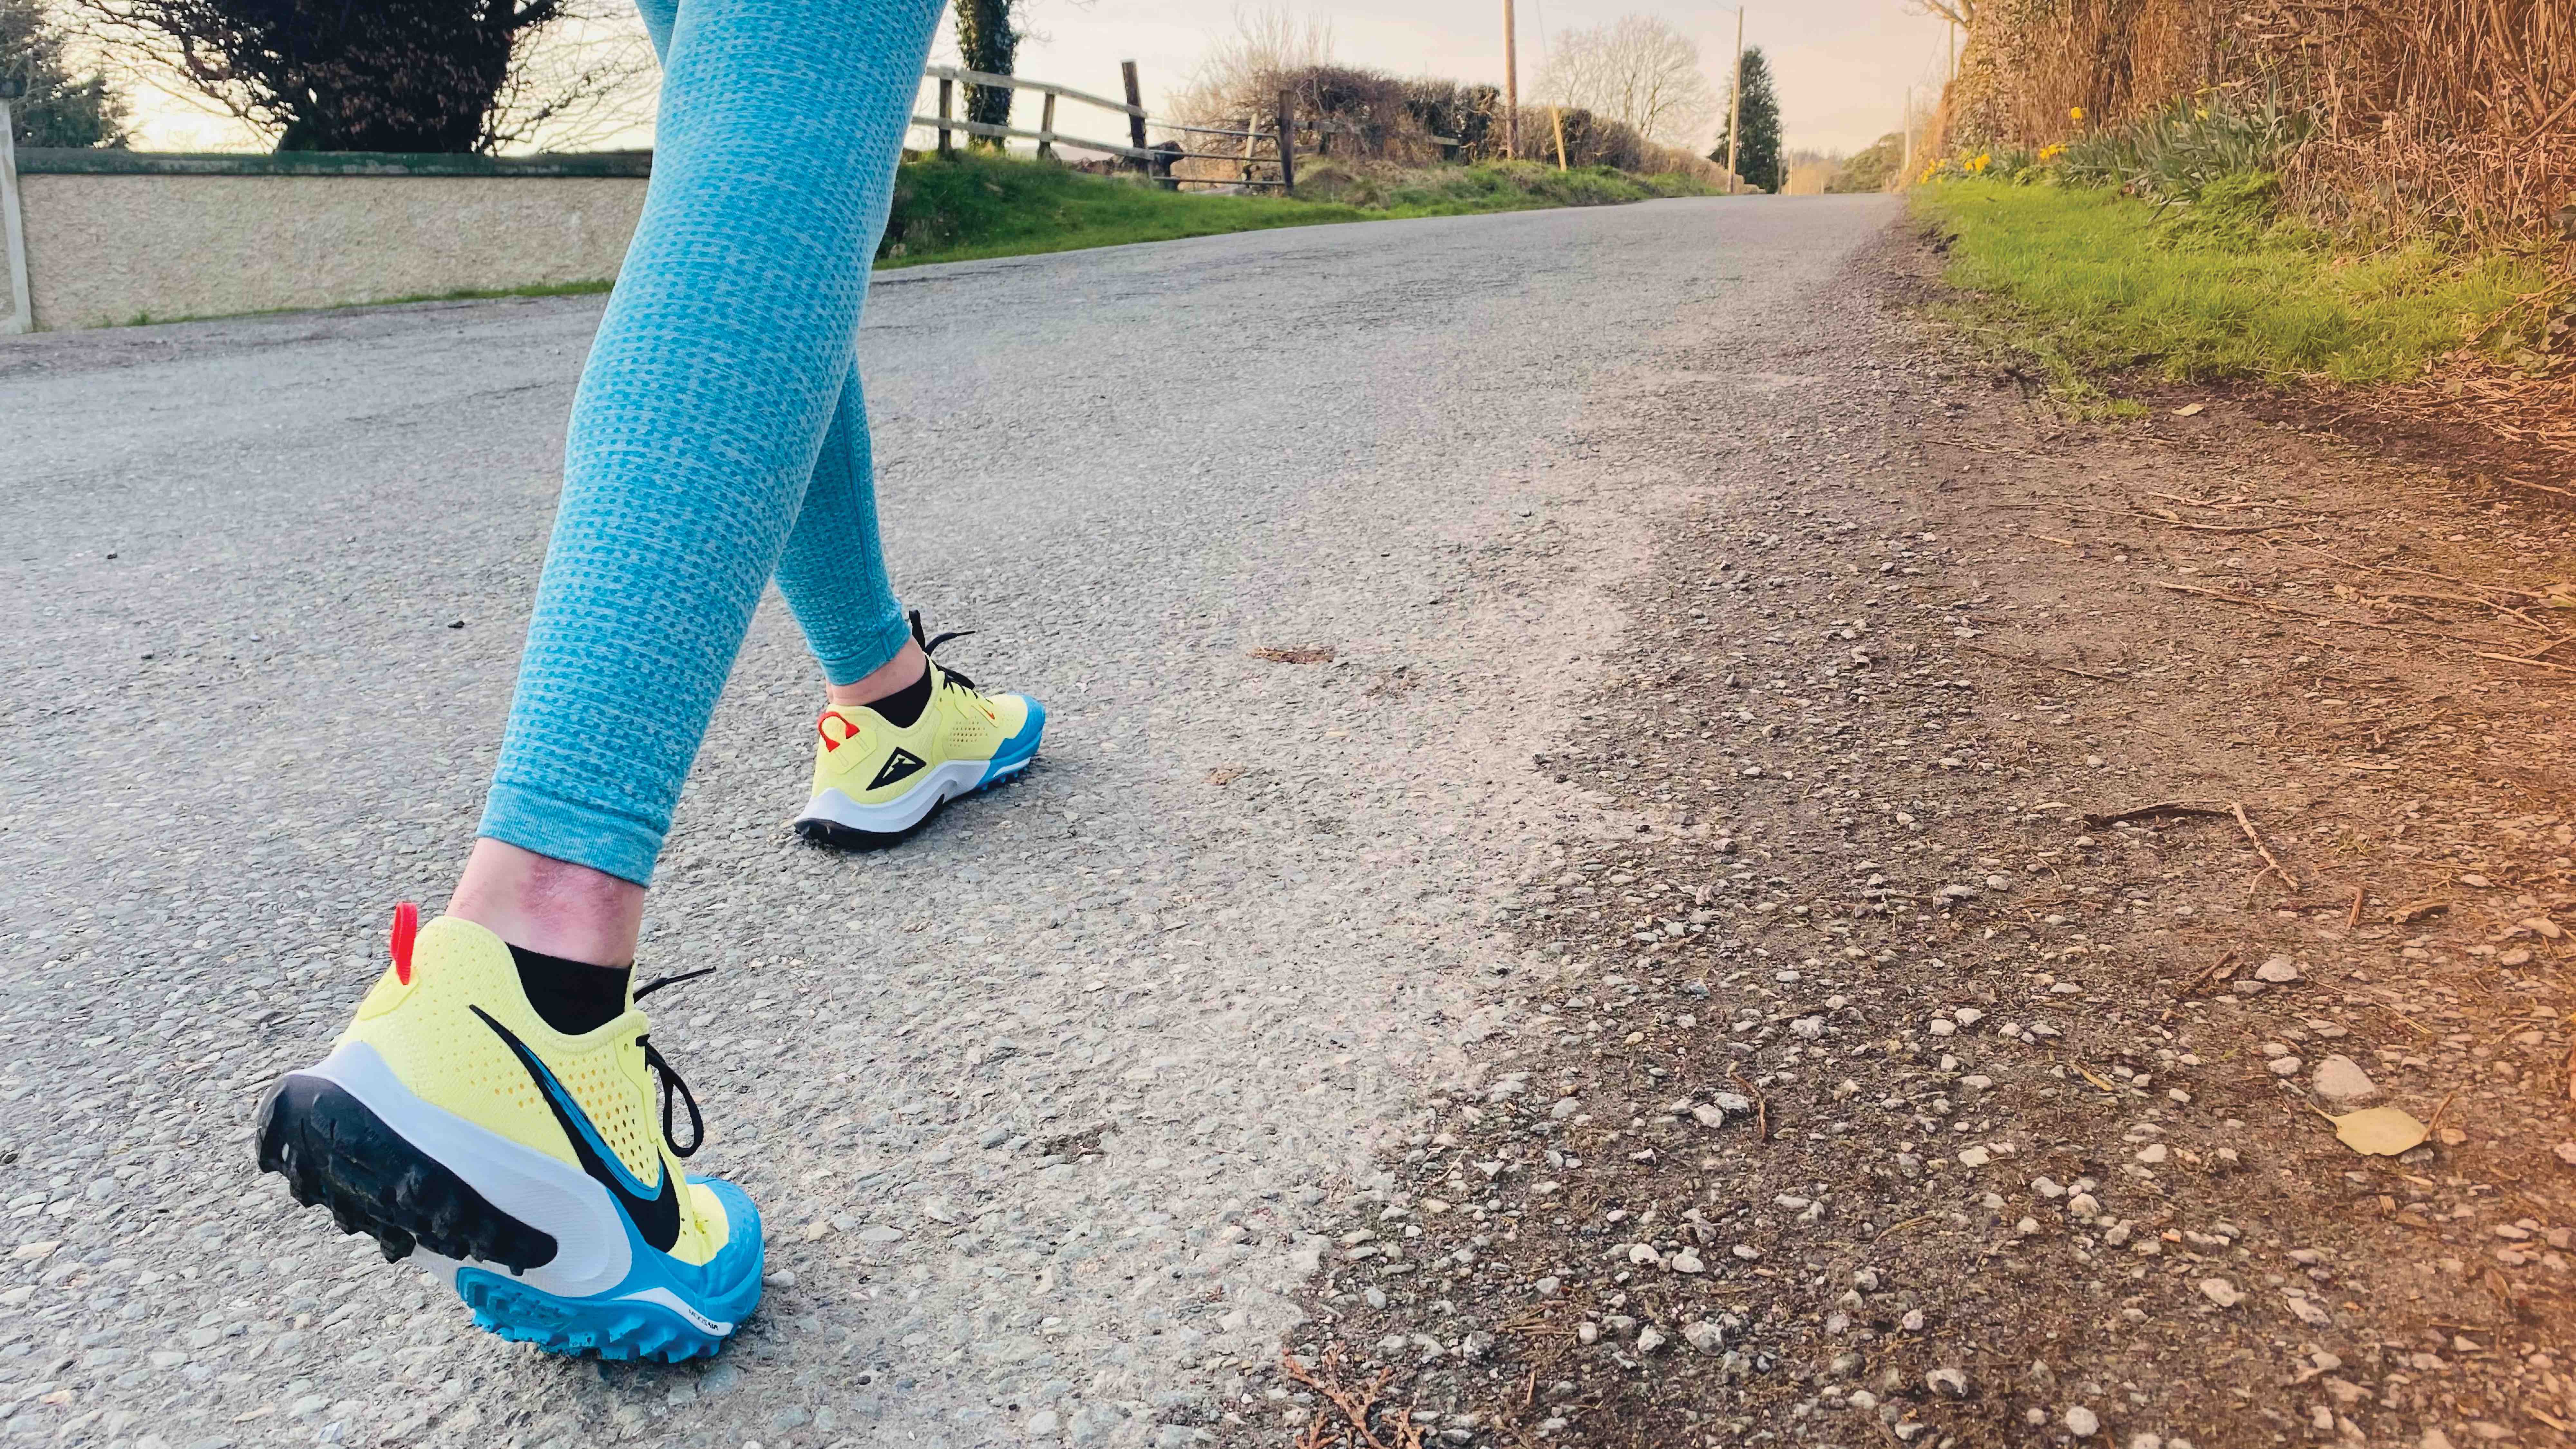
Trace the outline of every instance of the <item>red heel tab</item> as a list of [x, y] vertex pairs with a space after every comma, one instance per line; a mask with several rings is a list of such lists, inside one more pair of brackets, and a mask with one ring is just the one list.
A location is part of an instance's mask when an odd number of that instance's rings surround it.
[[407, 900], [396, 905], [390, 936], [390, 950], [398, 982], [407, 986], [411, 982], [413, 949], [419, 926], [418, 907]]

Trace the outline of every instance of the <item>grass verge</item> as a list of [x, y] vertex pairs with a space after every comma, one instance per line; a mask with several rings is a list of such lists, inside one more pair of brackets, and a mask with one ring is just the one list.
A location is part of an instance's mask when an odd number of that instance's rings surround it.
[[1297, 198], [1173, 192], [1135, 178], [1090, 174], [1049, 163], [972, 153], [907, 161], [900, 169], [878, 266], [894, 267], [1155, 241], [1278, 227], [1620, 202], [1707, 192], [1702, 184], [1685, 177], [1639, 177], [1601, 167], [1563, 172], [1525, 162], [1408, 170], [1323, 163], [1302, 166]]
[[2374, 383], [2412, 380], [2437, 358], [2483, 338], [2519, 297], [2546, 284], [2543, 269], [2525, 260], [2492, 255], [2461, 259], [2421, 245], [2360, 256], [2340, 255], [2322, 235], [2275, 221], [2268, 177], [2243, 177], [2192, 206], [2160, 209], [2110, 189], [1970, 180], [1937, 182], [1914, 190], [1914, 206], [1950, 239], [1949, 280], [1985, 299], [1953, 309], [1970, 326], [2043, 361], [2060, 389], [2081, 400], [2101, 396], [2090, 377], [2144, 368], [2184, 382], [2236, 378]]

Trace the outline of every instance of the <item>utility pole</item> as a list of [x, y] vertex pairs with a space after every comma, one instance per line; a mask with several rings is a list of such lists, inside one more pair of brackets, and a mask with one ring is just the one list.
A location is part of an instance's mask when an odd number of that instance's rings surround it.
[[1914, 115], [1912, 105], [1913, 87], [1906, 88], [1901, 124], [1903, 133], [1903, 155], [1902, 172], [1903, 184], [1911, 185], [1914, 174]]
[[0, 268], [6, 268], [12, 311], [0, 325], [0, 333], [25, 333], [35, 331], [21, 207], [12, 134], [14, 122], [10, 101], [24, 96], [25, 82], [18, 77], [0, 78]]
[[1506, 73], [1505, 96], [1507, 112], [1506, 139], [1506, 158], [1516, 158], [1520, 147], [1520, 121], [1517, 97], [1517, 66], [1514, 0], [1503, 0], [1503, 18]]
[[1741, 93], [1743, 85], [1743, 45], [1744, 9], [1738, 5], [1737, 10], [1738, 21], [1735, 50], [1735, 58], [1729, 108], [1728, 170], [1730, 178], [1730, 192], [1741, 182], [1737, 168], [1740, 140]]

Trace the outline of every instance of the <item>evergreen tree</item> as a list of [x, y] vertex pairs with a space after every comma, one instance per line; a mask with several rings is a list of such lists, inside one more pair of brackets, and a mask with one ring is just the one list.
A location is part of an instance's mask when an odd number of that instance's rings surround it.
[[128, 108], [124, 98], [111, 89], [103, 73], [76, 74], [66, 56], [66, 35], [39, 0], [0, 0], [0, 82], [21, 82], [23, 96], [11, 103], [13, 141], [18, 145], [34, 147], [124, 147], [127, 143]]
[[[1741, 144], [1735, 148], [1737, 172], [1745, 183], [1776, 193], [1785, 181], [1778, 102], [1766, 59], [1760, 47], [1750, 47], [1743, 53], [1740, 108], [1731, 108], [1731, 113], [1740, 115]], [[1730, 137], [1723, 119], [1717, 141], [1709, 159], [1722, 166], [1727, 163]]]

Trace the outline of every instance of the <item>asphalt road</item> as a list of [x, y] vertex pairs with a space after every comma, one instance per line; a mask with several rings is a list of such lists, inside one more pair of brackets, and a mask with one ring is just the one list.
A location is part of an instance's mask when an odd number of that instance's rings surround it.
[[[598, 299], [457, 304], [37, 337], [0, 343], [0, 1101], [1, 1431], [12, 1441], [194, 1445], [292, 1443], [1189, 1444], [1231, 1411], [1275, 1423], [1238, 1371], [1273, 1359], [1296, 1281], [1329, 1246], [1299, 1233], [1300, 1209], [1370, 1177], [1420, 1121], [1420, 1090], [1491, 1026], [1478, 981], [1509, 963], [1493, 910], [1549, 853], [1582, 804], [1531, 766], [1621, 626], [1604, 593], [1642, 562], [1659, 502], [1695, 481], [1593, 433], [1659, 380], [1658, 351], [1786, 330], [1891, 210], [1881, 199], [1722, 200], [1322, 228], [904, 271], [879, 280], [862, 338], [896, 583], [979, 682], [1039, 694], [1055, 716], [1039, 767], [890, 855], [837, 857], [793, 840], [820, 687], [782, 606], [765, 604], [692, 780], [647, 925], [643, 970], [725, 969], [660, 1001], [655, 1037], [706, 1105], [712, 1143], [692, 1164], [737, 1178], [762, 1202], [778, 1279], [759, 1317], [712, 1367], [605, 1367], [546, 1358], [471, 1332], [461, 1307], [254, 1174], [247, 1124], [268, 1081], [321, 1053], [376, 970], [392, 903], [443, 900], [476, 819], [557, 483], [561, 428]], [[1332, 648], [1330, 664], [1268, 663], [1257, 648]], [[1759, 377], [1694, 382], [1762, 406]]]

